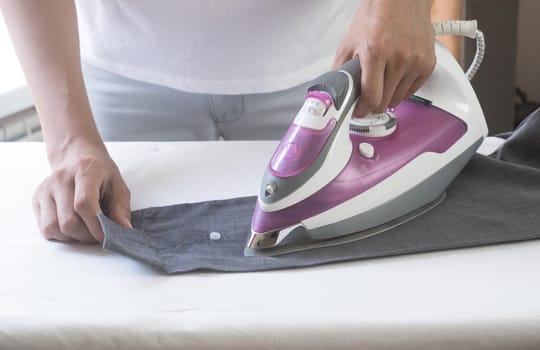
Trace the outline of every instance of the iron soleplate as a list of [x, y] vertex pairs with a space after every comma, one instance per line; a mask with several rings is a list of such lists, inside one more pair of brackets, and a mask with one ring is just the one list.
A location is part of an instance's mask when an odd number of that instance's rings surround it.
[[244, 250], [244, 256], [275, 256], [321, 248], [341, 245], [353, 242], [373, 236], [391, 229], [414, 219], [434, 208], [443, 201], [446, 196], [445, 191], [434, 200], [400, 217], [378, 226], [362, 231], [332, 238], [324, 240], [316, 240], [311, 238], [307, 230], [302, 225], [296, 228], [278, 245], [270, 248], [256, 249], [250, 248], [246, 246]]

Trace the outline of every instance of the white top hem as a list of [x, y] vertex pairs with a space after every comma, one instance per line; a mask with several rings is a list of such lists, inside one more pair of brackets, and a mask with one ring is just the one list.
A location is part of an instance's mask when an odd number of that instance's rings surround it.
[[84, 63], [92, 65], [107, 71], [127, 78], [167, 87], [177, 90], [194, 93], [233, 95], [263, 93], [267, 93], [289, 89], [314, 79], [321, 74], [329, 70], [334, 57], [330, 56], [324, 58], [300, 70], [274, 78], [269, 78], [238, 80], [233, 79], [223, 80], [211, 80], [189, 79], [172, 76], [142, 68], [105, 62], [89, 54], [85, 54], [82, 59]]

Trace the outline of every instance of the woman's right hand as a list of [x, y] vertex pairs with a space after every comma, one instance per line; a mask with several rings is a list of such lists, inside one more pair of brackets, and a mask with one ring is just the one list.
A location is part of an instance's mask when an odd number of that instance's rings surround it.
[[52, 172], [37, 188], [33, 197], [33, 208], [41, 234], [48, 240], [69, 241], [78, 241], [86, 243], [102, 242], [104, 238], [96, 213], [105, 212], [112, 220], [126, 227], [131, 227], [130, 218], [130, 193], [115, 163], [110, 157], [104, 147], [85, 146], [72, 148], [60, 157], [55, 157], [62, 160], [55, 162], [51, 162]]

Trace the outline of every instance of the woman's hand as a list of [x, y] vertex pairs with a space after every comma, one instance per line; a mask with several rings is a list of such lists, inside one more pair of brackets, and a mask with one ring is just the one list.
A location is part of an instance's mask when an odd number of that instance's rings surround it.
[[11, 0], [0, 0], [1, 9], [29, 85], [39, 115], [52, 173], [38, 186], [33, 198], [33, 206], [39, 228], [44, 238], [63, 241], [75, 240], [87, 243], [103, 242], [103, 234], [96, 215], [103, 210], [107, 212], [110, 218], [122, 225], [130, 227], [130, 195], [116, 165], [108, 154], [94, 122], [88, 101], [82, 74], [75, 2], [71, 0], [27, 1]]
[[111, 219], [127, 227], [131, 227], [130, 220], [130, 193], [117, 167], [104, 148], [84, 146], [86, 147], [73, 147], [63, 156], [58, 164], [52, 163], [52, 172], [37, 188], [33, 197], [33, 207], [37, 222], [41, 233], [46, 239], [64, 241], [78, 241], [86, 243], [102, 242], [104, 237], [99, 223], [96, 214], [105, 210]]
[[363, 0], [349, 28], [338, 49], [334, 63], [334, 69], [338, 67], [355, 56], [359, 56], [362, 69], [361, 86], [362, 91], [357, 105], [353, 115], [360, 118], [370, 112], [383, 112], [386, 108], [395, 106], [418, 89], [430, 75], [435, 65], [434, 35], [430, 18], [432, 0]]

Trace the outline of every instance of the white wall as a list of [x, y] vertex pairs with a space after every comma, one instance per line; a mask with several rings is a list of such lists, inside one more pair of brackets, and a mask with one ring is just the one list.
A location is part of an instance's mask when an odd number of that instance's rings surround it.
[[540, 103], [540, 0], [520, 0], [519, 7], [517, 54], [516, 81], [516, 85], [525, 91], [530, 101]]
[[1, 13], [0, 11], [0, 119], [33, 106], [32, 100], [29, 92], [26, 86], [26, 81], [21, 69]]

